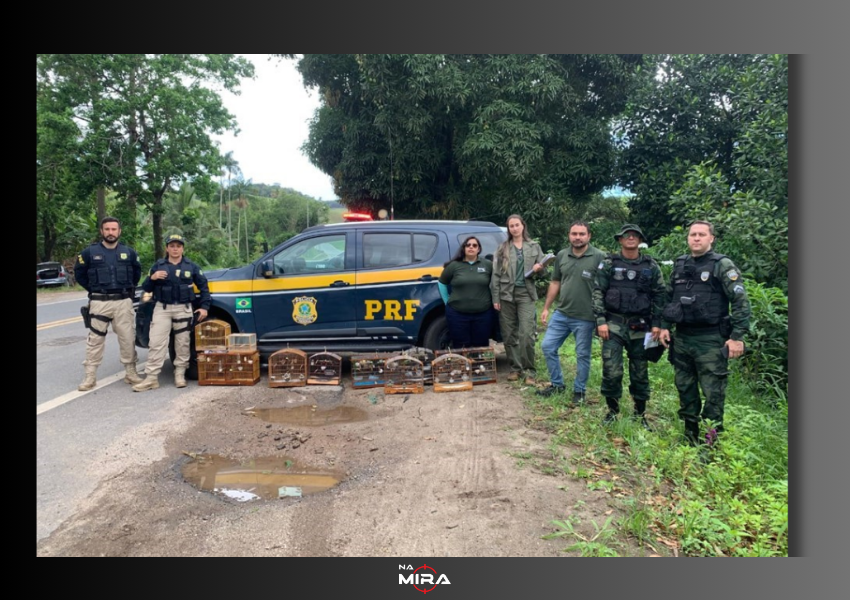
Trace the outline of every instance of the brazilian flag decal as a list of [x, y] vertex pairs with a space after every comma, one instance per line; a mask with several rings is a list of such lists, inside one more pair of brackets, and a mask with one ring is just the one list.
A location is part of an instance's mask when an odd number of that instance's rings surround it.
[[252, 307], [252, 299], [249, 297], [245, 297], [243, 298], [236, 298], [235, 302], [235, 306], [238, 311], [250, 311]]

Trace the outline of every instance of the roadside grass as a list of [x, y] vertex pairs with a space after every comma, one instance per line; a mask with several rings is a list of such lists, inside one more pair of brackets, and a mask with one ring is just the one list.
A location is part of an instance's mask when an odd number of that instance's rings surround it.
[[85, 291], [79, 284], [73, 284], [75, 285], [68, 286], [64, 285], [58, 286], [45, 287], [37, 288], [37, 295], [45, 295], [62, 293], [78, 291], [80, 292]]
[[[677, 415], [679, 405], [672, 367], [665, 357], [650, 366], [651, 397], [646, 412], [653, 430], [649, 432], [629, 417], [633, 411], [626, 372], [620, 418], [608, 427], [600, 423], [608, 408], [599, 393], [602, 371], [600, 342], [595, 337], [586, 403], [577, 409], [570, 406], [575, 365], [574, 340], [570, 336], [560, 350], [567, 392], [547, 398], [536, 396], [532, 388], [524, 392], [525, 403], [533, 413], [532, 424], [550, 433], [553, 444], [574, 448], [572, 463], [563, 465], [566, 473], [585, 482], [589, 489], [607, 493], [622, 516], [596, 527], [596, 536], [579, 536], [567, 520], [552, 521], [557, 531], [550, 536], [570, 538], [574, 543], [565, 549], [589, 556], [615, 556], [615, 536], [627, 536], [650, 551], [692, 556], [788, 556], [788, 422], [787, 399], [757, 395], [742, 378], [736, 364], [732, 362], [726, 398], [724, 433], [705, 464], [700, 460], [699, 450], [686, 444], [682, 437], [683, 426]], [[538, 340], [538, 373], [543, 377], [548, 373], [539, 346]]]

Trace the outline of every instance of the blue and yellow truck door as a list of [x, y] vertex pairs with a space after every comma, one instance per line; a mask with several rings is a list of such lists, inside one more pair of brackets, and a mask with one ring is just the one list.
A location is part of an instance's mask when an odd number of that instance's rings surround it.
[[356, 300], [357, 337], [374, 339], [377, 347], [399, 343], [405, 344], [416, 343], [422, 322], [430, 310], [443, 305], [436, 285], [448, 252], [448, 239], [443, 231], [393, 231], [382, 227], [381, 231], [358, 231], [357, 255]]
[[[352, 297], [355, 281], [353, 232], [327, 232], [293, 240], [293, 244], [284, 246], [271, 259], [276, 267], [275, 273], [268, 277], [258, 272], [253, 283], [252, 299], [258, 342], [292, 342], [295, 348], [299, 341], [353, 337], [356, 331], [355, 314]], [[308, 249], [296, 259], [283, 259], [299, 252], [298, 244]], [[332, 256], [320, 249], [331, 248], [342, 253]]]

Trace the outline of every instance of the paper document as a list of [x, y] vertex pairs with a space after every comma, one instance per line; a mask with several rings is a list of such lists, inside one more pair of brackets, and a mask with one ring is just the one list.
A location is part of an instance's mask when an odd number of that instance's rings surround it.
[[[551, 253], [548, 253], [541, 259], [540, 264], [545, 268], [551, 261], [555, 259], [555, 255]], [[534, 273], [533, 269], [529, 269], [524, 275], [525, 279], [531, 277]]]
[[644, 345], [644, 349], [648, 349], [659, 346], [659, 342], [653, 339], [651, 332], [647, 332], [645, 336]]

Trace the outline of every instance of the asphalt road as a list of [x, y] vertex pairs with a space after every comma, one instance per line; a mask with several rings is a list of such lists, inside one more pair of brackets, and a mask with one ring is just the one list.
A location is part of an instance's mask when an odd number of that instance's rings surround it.
[[[129, 385], [123, 382], [123, 367], [119, 360], [117, 339], [111, 329], [107, 337], [104, 361], [98, 371], [98, 386], [89, 392], [75, 391], [85, 372], [82, 364], [85, 354], [87, 332], [84, 328], [79, 309], [87, 301], [83, 291], [57, 294], [37, 294], [37, 541], [47, 536], [65, 519], [74, 513], [79, 504], [93, 491], [99, 481], [90, 473], [92, 465], [109, 459], [104, 450], [130, 430], [144, 423], [158, 420], [161, 414], [176, 396], [194, 390], [194, 385], [181, 391], [173, 386], [172, 370], [168, 360], [160, 376], [161, 388], [143, 393], [135, 393]], [[138, 349], [141, 373], [148, 350]]]

